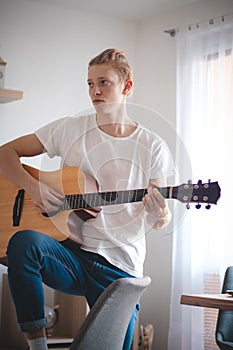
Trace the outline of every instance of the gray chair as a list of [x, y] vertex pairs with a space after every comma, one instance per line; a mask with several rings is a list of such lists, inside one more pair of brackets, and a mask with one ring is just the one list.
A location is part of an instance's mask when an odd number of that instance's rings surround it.
[[101, 295], [88, 314], [71, 345], [70, 350], [122, 350], [125, 336], [133, 311], [141, 296], [150, 283], [152, 279], [148, 276], [140, 278], [121, 278], [112, 283]]
[[[221, 350], [233, 350], [233, 311], [229, 310], [219, 310], [219, 311], [216, 328], [216, 342], [218, 346]], [[233, 290], [233, 266], [229, 266], [226, 271], [225, 273], [222, 290], [222, 293], [226, 293], [227, 290]]]

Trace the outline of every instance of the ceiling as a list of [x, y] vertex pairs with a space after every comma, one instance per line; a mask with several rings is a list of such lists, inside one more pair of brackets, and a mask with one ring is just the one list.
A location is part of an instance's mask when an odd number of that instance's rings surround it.
[[201, 0], [100, 0], [96, 1], [90, 0], [31, 0], [65, 7], [66, 8], [76, 9], [110, 16], [132, 21], [144, 20], [148, 18], [159, 14], [163, 12], [170, 11], [174, 10], [182, 6], [187, 5]]

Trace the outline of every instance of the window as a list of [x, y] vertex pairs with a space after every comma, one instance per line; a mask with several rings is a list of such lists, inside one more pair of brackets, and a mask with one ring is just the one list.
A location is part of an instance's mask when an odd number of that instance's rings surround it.
[[202, 308], [188, 308], [179, 305], [180, 295], [186, 293], [220, 292], [223, 276], [227, 267], [233, 264], [233, 255], [232, 251], [233, 241], [232, 205], [233, 191], [231, 187], [233, 168], [232, 153], [233, 147], [233, 22], [231, 17], [229, 21], [223, 21], [191, 30], [187, 32], [180, 32], [177, 36], [177, 131], [183, 142], [189, 156], [192, 169], [191, 174], [187, 174], [187, 165], [183, 161], [184, 150], [178, 149], [177, 156], [180, 166], [179, 171], [183, 180], [191, 177], [194, 183], [199, 179], [205, 181], [218, 181], [221, 188], [221, 197], [216, 206], [212, 205], [211, 210], [206, 210], [204, 204], [200, 210], [195, 210], [192, 206], [182, 223], [177, 229], [173, 236], [173, 274], [170, 317], [169, 344], [169, 350], [211, 350], [215, 349], [215, 322], [213, 322], [213, 312], [217, 316], [217, 309], [210, 313]]

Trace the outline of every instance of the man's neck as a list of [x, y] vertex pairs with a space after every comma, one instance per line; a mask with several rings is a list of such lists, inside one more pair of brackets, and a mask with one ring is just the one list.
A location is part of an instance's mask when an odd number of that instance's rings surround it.
[[105, 133], [114, 137], [127, 137], [131, 135], [135, 130], [137, 127], [137, 123], [130, 119], [127, 114], [124, 114], [119, 117], [120, 116], [114, 116], [109, 114], [107, 115], [100, 114], [102, 115], [97, 114], [97, 124], [99, 128], [100, 129]]
[[137, 128], [137, 124], [135, 122], [131, 122], [131, 124], [121, 123], [110, 123], [99, 125], [98, 126], [103, 132], [114, 137], [127, 137], [131, 135], [135, 130]]

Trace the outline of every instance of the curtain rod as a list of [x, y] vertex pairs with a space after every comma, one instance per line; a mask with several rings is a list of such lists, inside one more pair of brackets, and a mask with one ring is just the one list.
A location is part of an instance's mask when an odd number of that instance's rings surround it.
[[229, 13], [231, 14], [227, 14], [219, 16], [207, 20], [199, 21], [201, 22], [191, 24], [184, 26], [181, 27], [164, 30], [164, 33], [168, 34], [172, 37], [175, 37], [176, 33], [180, 31], [179, 30], [184, 28], [188, 28], [188, 30], [191, 30], [194, 25], [197, 29], [201, 24], [206, 23], [210, 24], [208, 25], [213, 25], [216, 20], [222, 20], [220, 21], [224, 22], [226, 17], [233, 15], [233, 13]]

